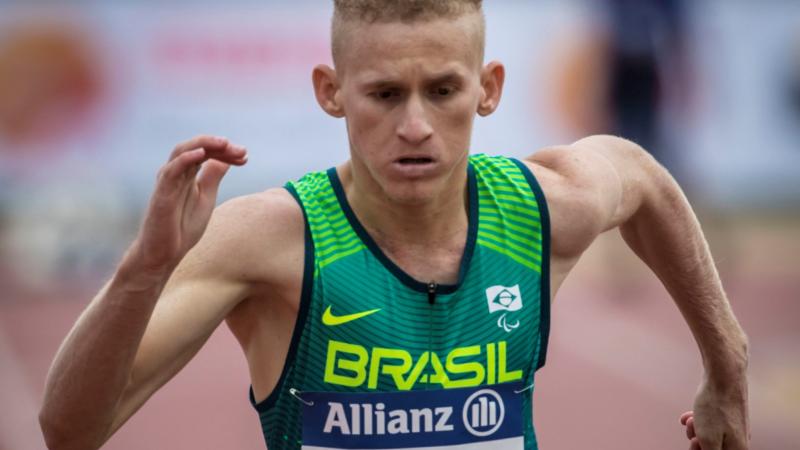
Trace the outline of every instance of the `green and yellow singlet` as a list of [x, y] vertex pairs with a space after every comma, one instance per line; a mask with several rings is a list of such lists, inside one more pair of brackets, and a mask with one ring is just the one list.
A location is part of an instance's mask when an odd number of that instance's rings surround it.
[[537, 449], [531, 402], [535, 371], [544, 364], [549, 326], [549, 221], [544, 195], [532, 174], [519, 160], [473, 154], [468, 167], [468, 236], [456, 285], [439, 285], [412, 278], [385, 256], [352, 212], [335, 169], [312, 173], [286, 186], [302, 207], [306, 223], [306, 259], [301, 304], [287, 359], [277, 387], [263, 402], [255, 404], [251, 390], [250, 397], [259, 415], [268, 449], [441, 449]]

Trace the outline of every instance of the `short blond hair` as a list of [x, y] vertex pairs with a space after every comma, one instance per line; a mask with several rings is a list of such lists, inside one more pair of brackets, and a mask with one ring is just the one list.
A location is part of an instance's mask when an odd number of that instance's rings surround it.
[[333, 60], [337, 62], [337, 56], [341, 54], [342, 36], [347, 23], [359, 22], [366, 23], [399, 22], [407, 23], [427, 21], [444, 18], [458, 18], [465, 14], [474, 13], [480, 13], [480, 25], [478, 29], [481, 59], [483, 55], [485, 39], [485, 21], [482, 8], [482, 0], [334, 0], [334, 11], [331, 29], [331, 40]]

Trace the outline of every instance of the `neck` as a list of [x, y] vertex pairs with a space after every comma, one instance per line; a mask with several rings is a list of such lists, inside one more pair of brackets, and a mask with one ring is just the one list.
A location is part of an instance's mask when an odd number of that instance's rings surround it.
[[393, 200], [380, 189], [354, 175], [351, 162], [339, 168], [339, 174], [346, 194], [351, 207], [369, 233], [383, 246], [391, 247], [402, 246], [441, 246], [448, 243], [463, 244], [468, 224], [467, 203], [468, 205], [466, 159], [463, 166], [457, 167], [450, 178], [444, 184], [443, 188], [426, 201], [409, 204]]

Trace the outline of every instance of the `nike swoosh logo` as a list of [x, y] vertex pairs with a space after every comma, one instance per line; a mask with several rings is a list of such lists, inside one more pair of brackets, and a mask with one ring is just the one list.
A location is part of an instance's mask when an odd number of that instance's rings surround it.
[[382, 309], [375, 309], [352, 314], [345, 315], [339, 316], [334, 316], [331, 310], [331, 306], [328, 306], [324, 313], [322, 317], [322, 321], [324, 325], [331, 326], [335, 326], [343, 324], [368, 316], [377, 312]]

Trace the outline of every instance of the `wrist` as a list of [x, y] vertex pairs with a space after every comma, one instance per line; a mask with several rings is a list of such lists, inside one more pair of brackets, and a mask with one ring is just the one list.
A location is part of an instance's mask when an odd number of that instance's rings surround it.
[[149, 264], [142, 254], [138, 242], [134, 242], [123, 257], [112, 280], [112, 285], [121, 288], [126, 291], [133, 292], [139, 292], [160, 291], [166, 283], [177, 266], [179, 261], [166, 263], [154, 264]]
[[746, 376], [749, 360], [748, 346], [746, 338], [742, 332], [741, 338], [736, 340], [736, 343], [728, 346], [728, 351], [718, 352], [713, 353], [713, 357], [704, 357], [705, 379], [707, 383], [723, 388], [725, 386], [735, 386], [746, 382]]
[[726, 405], [739, 405], [747, 403], [749, 395], [748, 393], [749, 389], [747, 380], [745, 375], [737, 376], [715, 377], [706, 373], [703, 382], [701, 386], [702, 398], [713, 400], [717, 407], [726, 407]]
[[705, 383], [717, 391], [733, 391], [738, 390], [741, 386], [746, 385], [747, 381], [746, 371], [729, 369], [723, 370], [710, 370], [706, 369], [703, 378]]

